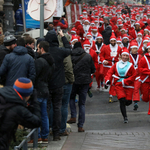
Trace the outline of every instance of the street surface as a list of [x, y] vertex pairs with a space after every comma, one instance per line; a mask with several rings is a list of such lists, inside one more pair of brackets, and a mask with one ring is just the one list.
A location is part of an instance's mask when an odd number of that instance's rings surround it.
[[[120, 111], [119, 107], [119, 103], [116, 97], [113, 99], [118, 102], [108, 103], [109, 95], [107, 90], [98, 92], [96, 89], [96, 82], [94, 82], [92, 90], [93, 94], [92, 99], [87, 96], [86, 107], [86, 120], [84, 125], [85, 133], [77, 133], [78, 127], [77, 129], [77, 124], [71, 124], [71, 131], [72, 131], [68, 137], [62, 137], [62, 140], [57, 142], [50, 142], [50, 143], [47, 149], [51, 149], [56, 150], [60, 149], [65, 150], [150, 150], [150, 116], [147, 115], [148, 109], [148, 103], [143, 102], [139, 102], [139, 109], [136, 111], [133, 110], [133, 104], [128, 107], [127, 111], [129, 123], [124, 125], [123, 118]], [[69, 114], [68, 119], [71, 118]]]

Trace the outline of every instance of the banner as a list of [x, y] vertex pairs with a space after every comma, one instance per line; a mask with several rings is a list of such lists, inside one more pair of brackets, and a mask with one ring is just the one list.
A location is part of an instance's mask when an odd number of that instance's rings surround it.
[[53, 17], [61, 17], [63, 13], [63, 1], [61, 0], [56, 0], [56, 9], [53, 15]]
[[74, 24], [75, 24], [76, 21], [79, 20], [79, 16], [81, 15], [81, 4], [71, 4], [65, 7], [66, 9], [68, 22], [69, 28]]
[[40, 28], [40, 22], [32, 19], [28, 13], [28, 6], [29, 0], [24, 0], [25, 14], [26, 29], [27, 28]]

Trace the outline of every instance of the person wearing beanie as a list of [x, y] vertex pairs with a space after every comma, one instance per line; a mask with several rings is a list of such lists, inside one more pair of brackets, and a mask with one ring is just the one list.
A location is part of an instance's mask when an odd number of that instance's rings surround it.
[[0, 46], [0, 67], [6, 54], [8, 54], [12, 52], [13, 50], [17, 45], [16, 46], [17, 41], [15, 37], [14, 36], [9, 34], [10, 35], [5, 36], [4, 38], [3, 45]]
[[141, 82], [139, 82], [140, 74], [139, 75], [139, 70], [138, 66], [139, 68], [139, 63], [142, 57], [139, 53], [138, 55], [138, 46], [136, 42], [132, 42], [131, 45], [131, 49], [129, 57], [130, 57], [130, 61], [133, 65], [135, 69], [137, 74], [136, 73], [136, 77], [134, 83], [133, 99], [134, 105], [134, 109], [132, 110], [137, 110], [138, 108], [138, 103], [140, 100], [140, 95], [139, 91], [141, 84]]
[[3, 84], [3, 85], [8, 86], [13, 86], [14, 83], [17, 78], [22, 77], [27, 77], [32, 80], [33, 84], [34, 82], [36, 74], [35, 71], [35, 65], [34, 60], [29, 54], [28, 56], [27, 49], [23, 46], [25, 46], [25, 40], [22, 38], [18, 38], [17, 43], [17, 45], [11, 53], [6, 55], [0, 68], [0, 77], [5, 76], [5, 80], [6, 79]]
[[120, 103], [120, 108], [124, 121], [124, 123], [128, 123], [128, 120], [126, 110], [126, 106], [130, 106], [128, 105], [132, 104], [132, 98], [134, 87], [134, 83], [136, 75], [136, 72], [133, 65], [129, 61], [129, 50], [128, 52], [127, 48], [123, 48], [123, 50], [121, 54], [121, 60], [113, 65], [107, 73], [107, 75], [105, 77], [105, 84], [109, 85], [112, 84], [115, 86], [115, 90], [117, 95], [117, 97]]
[[[15, 133], [19, 124], [27, 128], [31, 128], [31, 129], [40, 127], [41, 121], [41, 117], [40, 108], [39, 104], [36, 99], [36, 92], [37, 91], [33, 90], [33, 84], [31, 80], [27, 78], [22, 77], [20, 78], [19, 78], [15, 81], [13, 86], [6, 86], [2, 88], [0, 88], [0, 104], [5, 102], [5, 104], [1, 105], [0, 106], [0, 110], [5, 109], [5, 112], [3, 113], [3, 117], [1, 118], [0, 127], [0, 149], [3, 150], [9, 150], [9, 147], [10, 143], [15, 136]], [[6, 110], [6, 107], [7, 108], [9, 109]], [[32, 113], [31, 111], [32, 109]]]

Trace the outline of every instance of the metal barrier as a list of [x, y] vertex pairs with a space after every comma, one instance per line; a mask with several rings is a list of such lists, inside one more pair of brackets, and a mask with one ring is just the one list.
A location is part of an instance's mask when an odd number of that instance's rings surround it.
[[20, 143], [20, 145], [14, 147], [14, 150], [19, 150], [21, 148], [24, 150], [28, 150], [28, 141], [27, 141], [32, 134], [33, 134], [33, 148], [37, 148], [38, 146], [38, 128], [33, 129], [26, 137], [25, 135], [25, 139]]

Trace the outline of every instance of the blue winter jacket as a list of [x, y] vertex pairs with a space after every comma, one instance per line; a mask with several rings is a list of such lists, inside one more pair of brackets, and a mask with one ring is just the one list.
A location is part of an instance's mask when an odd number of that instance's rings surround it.
[[5, 75], [6, 75], [6, 81], [5, 86], [12, 86], [16, 80], [17, 79], [20, 77], [26, 77], [30, 79], [34, 82], [36, 74], [35, 69], [35, 65], [34, 60], [28, 53], [26, 48], [22, 46], [19, 46], [15, 47], [12, 53], [6, 55], [0, 68], [0, 76]]
[[16, 12], [15, 14], [16, 24], [22, 26], [23, 26], [23, 19], [22, 8], [19, 8]]

